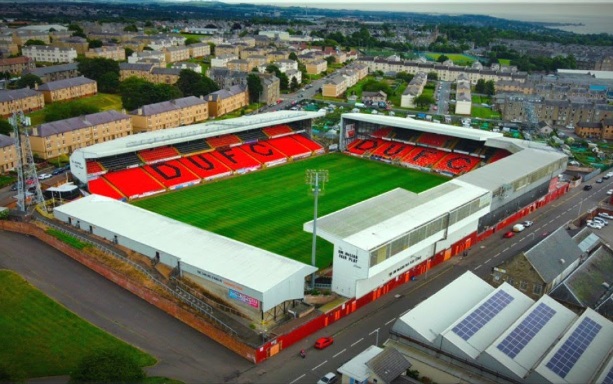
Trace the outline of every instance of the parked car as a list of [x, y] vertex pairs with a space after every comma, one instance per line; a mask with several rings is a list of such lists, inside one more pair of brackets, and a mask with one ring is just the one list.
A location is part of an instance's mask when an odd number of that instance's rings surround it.
[[332, 336], [327, 336], [329, 337], [322, 337], [318, 339], [317, 340], [314, 345], [315, 348], [318, 349], [324, 349], [333, 344], [334, 340]]
[[337, 382], [338, 378], [339, 377], [335, 374], [331, 372], [330, 372], [325, 375], [325, 376], [318, 380], [317, 384], [333, 384]]
[[583, 190], [587, 191], [592, 189], [594, 187], [591, 185], [585, 185], [583, 188]]
[[613, 189], [611, 189], [606, 192], [608, 196], [609, 195], [613, 195]]
[[511, 231], [506, 232], [503, 236], [503, 238], [511, 238], [515, 236], [515, 232]]
[[525, 230], [525, 226], [521, 224], [517, 224], [513, 226], [512, 231], [517, 233], [518, 232], [523, 232], [521, 231]]
[[613, 216], [608, 214], [609, 213], [604, 212], [600, 212], [599, 214], [598, 212], [598, 216], [602, 217], [606, 219], [611, 219], [609, 220], [613, 219]]
[[43, 180], [48, 179], [52, 177], [52, 174], [46, 173], [41, 173], [43, 174], [39, 174], [38, 177], [39, 180]]
[[595, 181], [597, 183], [603, 183], [604, 179], [603, 181], [603, 178], [600, 178]]
[[10, 189], [10, 191], [17, 191], [18, 187], [18, 184], [16, 183], [12, 185]]
[[593, 222], [589, 222], [588, 221], [587, 226], [594, 229], [602, 229], [604, 225]]
[[533, 225], [533, 221], [525, 220], [527, 221], [525, 221], [521, 224], [525, 227], [529, 227]]
[[597, 216], [592, 219], [594, 222], [601, 223], [606, 226], [609, 222], [603, 218]]

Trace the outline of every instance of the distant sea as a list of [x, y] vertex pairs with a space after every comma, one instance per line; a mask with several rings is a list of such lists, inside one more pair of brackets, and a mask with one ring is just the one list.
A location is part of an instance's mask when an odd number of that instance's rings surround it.
[[541, 22], [564, 23], [568, 23], [573, 25], [557, 25], [547, 26], [548, 28], [552, 28], [580, 34], [595, 34], [604, 33], [613, 34], [613, 20], [611, 16], [554, 16], [548, 17], [547, 15], [531, 16], [515, 15], [506, 17], [503, 15], [496, 15], [496, 17], [529, 22]]

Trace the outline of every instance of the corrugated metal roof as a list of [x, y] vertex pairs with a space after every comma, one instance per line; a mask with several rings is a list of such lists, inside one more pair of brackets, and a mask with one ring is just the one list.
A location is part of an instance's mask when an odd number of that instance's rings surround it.
[[177, 257], [184, 263], [240, 284], [264, 295], [269, 290], [289, 278], [305, 277], [316, 270], [316, 268], [264, 250], [182, 223], [123, 202], [99, 195], [91, 195], [55, 208], [66, 215], [80, 219], [97, 227], [117, 233], [138, 243], [145, 244], [164, 253]]

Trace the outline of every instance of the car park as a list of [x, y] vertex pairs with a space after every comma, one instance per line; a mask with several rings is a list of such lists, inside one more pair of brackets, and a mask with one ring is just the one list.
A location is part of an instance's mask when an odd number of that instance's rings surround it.
[[318, 380], [317, 384], [333, 384], [337, 382], [338, 381], [338, 377], [335, 373], [331, 372], [329, 372], [323, 377], [319, 380]]
[[506, 232], [503, 236], [503, 238], [511, 238], [515, 236], [515, 233], [513, 231], [510, 231]]
[[317, 340], [314, 345], [315, 350], [316, 349], [324, 349], [333, 344], [334, 340], [332, 336], [327, 336], [329, 337], [322, 337], [318, 339]]
[[609, 220], [613, 219], [613, 216], [605, 212], [602, 212], [598, 213], [598, 216], [602, 217], [606, 219], [611, 219]]

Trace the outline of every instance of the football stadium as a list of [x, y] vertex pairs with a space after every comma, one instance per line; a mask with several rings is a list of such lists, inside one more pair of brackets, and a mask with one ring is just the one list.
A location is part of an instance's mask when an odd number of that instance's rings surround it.
[[[435, 265], [465, 251], [481, 239], [565, 193], [569, 185], [558, 181], [558, 175], [566, 169], [567, 156], [544, 145], [505, 137], [499, 133], [402, 118], [349, 113], [342, 115], [338, 148], [331, 152], [311, 137], [312, 120], [324, 115], [318, 112], [280, 111], [138, 134], [76, 150], [70, 158], [71, 172], [92, 195], [55, 208], [55, 218], [148, 256], [155, 263], [163, 263], [229, 304], [247, 318], [272, 324], [293, 314], [302, 301], [310, 274], [322, 269], [331, 276], [330, 290], [351, 302], [343, 316]], [[307, 170], [328, 170], [329, 180], [320, 188], [318, 208], [316, 266], [311, 266], [314, 196], [304, 176]]]

